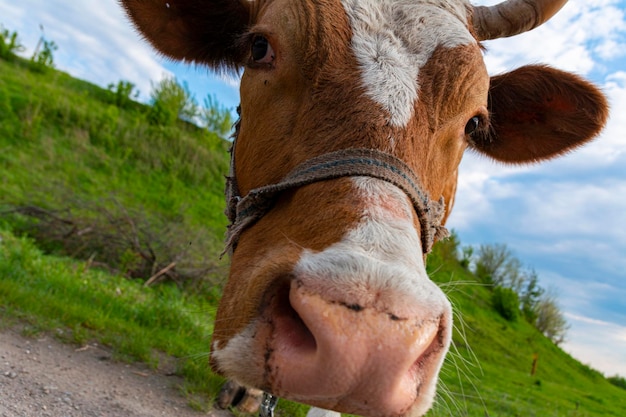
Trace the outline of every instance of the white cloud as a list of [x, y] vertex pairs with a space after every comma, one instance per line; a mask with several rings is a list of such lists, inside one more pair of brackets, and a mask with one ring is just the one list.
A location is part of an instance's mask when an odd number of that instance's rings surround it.
[[[600, 157], [611, 162], [615, 161], [620, 157], [624, 157], [626, 152], [626, 71], [619, 71], [609, 75], [606, 79], [604, 86], [604, 92], [607, 94], [611, 108], [610, 118], [607, 127], [596, 143], [589, 147], [590, 150], [595, 152]], [[626, 52], [626, 46], [622, 49]]]
[[625, 325], [626, 311], [613, 310], [610, 303], [618, 303], [626, 297], [626, 289], [621, 282], [609, 283], [603, 281], [601, 277], [588, 274], [584, 271], [574, 271], [583, 276], [583, 280], [581, 277], [566, 276], [560, 272], [556, 272], [541, 268], [537, 272], [541, 278], [542, 285], [554, 290], [557, 300], [567, 314], [589, 317], [588, 318], [618, 325]]
[[[524, 224], [528, 225], [524, 233], [533, 234], [565, 235], [597, 238], [601, 236], [605, 239], [619, 243], [621, 247], [626, 247], [626, 230], [615, 225], [626, 225], [626, 178], [618, 180], [610, 180], [595, 184], [575, 182], [541, 183], [524, 184], [517, 189], [520, 203], [527, 205], [526, 216], [532, 216], [521, 219]], [[539, 206], [541, 213], [540, 218], [529, 213]]]
[[[626, 49], [626, 41], [624, 37], [626, 31], [624, 11], [619, 6], [619, 0], [571, 0], [549, 21], [537, 29], [515, 37], [485, 42], [487, 49], [486, 60], [489, 70], [493, 73], [498, 73], [531, 63], [546, 63], [562, 69], [584, 74], [601, 69], [596, 56], [606, 59], [615, 58], [624, 54]], [[476, 4], [491, 5], [499, 1], [475, 1]]]
[[[626, 376], [626, 329], [621, 324], [626, 314], [626, 307], [617, 300], [626, 299], [626, 289], [623, 283], [626, 276], [626, 156], [626, 75], [623, 69], [624, 61], [615, 62], [626, 54], [626, 21], [623, 4], [619, 10], [616, 0], [579, 1], [571, 0], [555, 18], [537, 30], [517, 37], [487, 42], [486, 63], [491, 74], [511, 70], [519, 66], [534, 63], [547, 63], [559, 68], [585, 74], [601, 86], [611, 103], [611, 115], [607, 127], [594, 142], [565, 157], [537, 165], [520, 167], [507, 167], [474, 155], [466, 155], [461, 166], [456, 205], [448, 225], [457, 229], [464, 243], [507, 243], [525, 264], [531, 258], [543, 285], [556, 285], [560, 294], [559, 299], [571, 325], [564, 348], [577, 358], [610, 375], [618, 373]], [[572, 273], [569, 278], [562, 277], [565, 269]]]
[[17, 6], [14, 4], [0, 4], [0, 9], [2, 12], [2, 20], [0, 23], [6, 26], [8, 22], [12, 22], [20, 19], [24, 16], [26, 12], [24, 8]]
[[626, 376], [626, 326], [621, 325], [576, 314], [566, 313], [565, 316], [571, 326], [568, 332], [568, 337], [562, 348], [577, 358], [583, 358], [591, 363], [593, 367], [601, 371], [608, 376], [619, 375]]
[[[509, 178], [483, 178], [477, 173], [472, 178], [479, 178], [476, 184], [464, 185], [457, 199], [460, 211], [454, 211], [450, 221], [450, 226], [457, 229], [462, 236], [482, 236], [486, 233], [496, 237], [481, 243], [506, 242], [526, 262], [530, 257], [547, 269], [564, 267], [568, 262], [579, 262], [582, 269], [595, 278], [608, 282], [623, 282], [626, 266], [626, 228], [621, 226], [626, 224], [626, 177], [598, 179], [594, 182], [533, 179], [511, 182]], [[580, 274], [576, 277], [582, 280], [589, 277]]]
[[469, 152], [464, 157], [460, 168], [457, 193], [453, 210], [448, 223], [449, 227], [462, 229], [478, 223], [484, 223], [494, 218], [495, 212], [494, 204], [495, 200], [514, 197], [515, 193], [511, 185], [506, 182], [506, 178], [518, 175], [530, 167], [513, 167], [494, 162], [484, 157]]
[[[613, 323], [607, 322], [605, 321], [592, 318], [569, 313], [565, 314], [569, 320], [574, 320], [587, 324], [597, 326], [611, 326], [615, 324]], [[623, 329], [626, 330], [626, 327]], [[617, 326], [620, 327], [622, 326]]]

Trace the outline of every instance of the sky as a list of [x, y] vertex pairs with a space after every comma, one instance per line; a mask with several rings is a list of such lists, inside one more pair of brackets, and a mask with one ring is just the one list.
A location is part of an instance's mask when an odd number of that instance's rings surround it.
[[[611, 103], [611, 117], [605, 130], [593, 143], [565, 157], [537, 165], [508, 167], [470, 153], [466, 155], [461, 165], [455, 207], [447, 225], [457, 232], [463, 245], [505, 243], [527, 268], [536, 270], [541, 286], [555, 292], [570, 327], [563, 348], [575, 357], [608, 375], [626, 375], [626, 0], [570, 0], [554, 18], [536, 30], [511, 38], [486, 42], [485, 61], [490, 74], [499, 74], [527, 64], [543, 63], [584, 76], [601, 87]], [[53, 57], [57, 68], [102, 86], [125, 79], [135, 84], [143, 101], [148, 101], [152, 84], [170, 75], [187, 84], [200, 104], [208, 95], [213, 96], [224, 106], [234, 109], [239, 102], [238, 79], [217, 77], [206, 69], [169, 62], [158, 55], [134, 31], [115, 0], [0, 0], [0, 25], [18, 32], [26, 51], [22, 54], [30, 57], [41, 34], [59, 46]], [[493, 0], [476, 0], [474, 4], [495, 5]]]

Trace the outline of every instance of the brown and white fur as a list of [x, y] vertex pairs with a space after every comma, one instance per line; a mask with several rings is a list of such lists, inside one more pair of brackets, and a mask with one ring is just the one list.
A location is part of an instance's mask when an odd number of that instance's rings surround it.
[[[528, 66], [490, 78], [484, 65], [480, 41], [496, 37], [514, 35], [545, 22], [565, 1], [512, 0], [490, 8], [473, 7], [465, 0], [121, 0], [124, 7], [142, 35], [166, 56], [223, 70], [241, 69], [241, 118], [235, 153], [237, 182], [243, 196], [254, 188], [278, 182], [294, 167], [312, 157], [347, 148], [372, 148], [394, 155], [411, 167], [432, 199], [444, 198], [448, 215], [454, 199], [458, 166], [467, 148], [506, 163], [532, 163], [551, 158], [577, 148], [598, 134], [608, 115], [606, 99], [594, 86], [575, 75], [544, 66]], [[418, 218], [407, 196], [395, 186], [375, 178], [353, 177], [319, 182], [282, 193], [269, 213], [242, 234], [232, 257], [230, 276], [217, 314], [210, 361], [215, 370], [248, 386], [260, 388], [275, 395], [327, 409], [370, 416], [420, 416], [427, 411], [433, 402], [438, 374], [451, 339], [452, 317], [450, 302], [426, 274]]]

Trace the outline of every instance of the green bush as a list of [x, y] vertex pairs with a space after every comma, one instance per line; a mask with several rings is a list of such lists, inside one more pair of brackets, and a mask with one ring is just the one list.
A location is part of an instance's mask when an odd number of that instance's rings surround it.
[[54, 59], [53, 54], [58, 48], [54, 41], [50, 41], [40, 38], [40, 43], [37, 48], [31, 59], [31, 69], [37, 72], [44, 73], [47, 69], [54, 68]]
[[121, 108], [125, 108], [129, 107], [133, 100], [138, 98], [139, 94], [139, 90], [135, 90], [135, 84], [128, 81], [121, 80], [116, 84], [112, 83], [108, 85], [108, 90], [113, 93], [113, 102], [117, 107]]
[[210, 132], [214, 132], [223, 138], [226, 138], [229, 134], [233, 125], [234, 121], [230, 110], [220, 104], [214, 96], [208, 95], [204, 101], [204, 108], [201, 109], [200, 113], [200, 117], [204, 125]]
[[519, 298], [516, 292], [512, 289], [500, 286], [496, 286], [493, 291], [492, 300], [495, 310], [504, 318], [509, 321], [514, 322], [518, 319], [520, 314], [519, 305]]
[[11, 32], [7, 29], [5, 29], [0, 26], [0, 58], [7, 60], [11, 60], [15, 57], [18, 52], [23, 52], [25, 48], [19, 41], [17, 32]]
[[488, 284], [505, 285], [511, 272], [517, 273], [519, 261], [513, 255], [509, 248], [505, 244], [480, 245], [475, 264], [475, 273], [481, 281]]
[[541, 295], [536, 304], [536, 314], [535, 327], [542, 333], [557, 345], [561, 344], [564, 340], [569, 326], [557, 302], [557, 296], [553, 290], [549, 290]]
[[165, 126], [172, 126], [180, 119], [186, 121], [192, 121], [198, 114], [198, 107], [195, 99], [186, 84], [180, 85], [174, 77], [169, 78], [165, 78], [155, 85], [153, 83], [153, 90], [151, 93], [151, 102], [152, 106], [148, 114], [148, 121], [154, 125]]
[[215, 239], [211, 230], [193, 230], [181, 219], [164, 219], [153, 215], [148, 217], [140, 211], [128, 209], [115, 200], [109, 202], [104, 198], [97, 202], [76, 201], [70, 196], [65, 198], [67, 206], [57, 209], [49, 209], [34, 205], [12, 207], [0, 212], [0, 217], [12, 224], [16, 234], [33, 237], [45, 252], [87, 260], [92, 264], [128, 277], [146, 280], [152, 277], [172, 280], [180, 285], [192, 284], [196, 281], [210, 278], [213, 274], [222, 272], [215, 259], [208, 253]]
[[538, 283], [538, 275], [534, 270], [530, 270], [526, 275], [525, 288], [519, 293], [522, 315], [527, 322], [534, 325], [536, 323], [538, 316], [538, 305], [545, 291]]

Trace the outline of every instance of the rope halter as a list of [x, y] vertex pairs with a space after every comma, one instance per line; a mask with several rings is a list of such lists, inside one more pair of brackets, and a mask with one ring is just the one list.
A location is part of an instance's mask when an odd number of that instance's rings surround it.
[[420, 222], [422, 250], [424, 255], [430, 252], [435, 241], [448, 236], [448, 231], [441, 223], [445, 210], [443, 197], [438, 201], [431, 200], [426, 192], [424, 192], [415, 173], [402, 161], [394, 156], [374, 149], [346, 149], [321, 155], [310, 159], [297, 166], [279, 182], [253, 189], [245, 196], [241, 196], [238, 189], [235, 173], [234, 144], [231, 150], [231, 174], [227, 178], [226, 191], [227, 207], [225, 213], [231, 223], [228, 227], [225, 252], [233, 253], [236, 248], [241, 233], [260, 219], [270, 210], [281, 192], [321, 181], [354, 176], [366, 176], [386, 181], [400, 188], [410, 199]]

